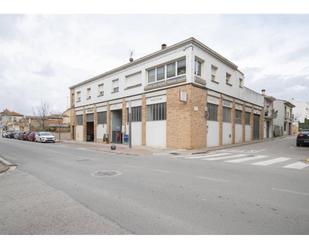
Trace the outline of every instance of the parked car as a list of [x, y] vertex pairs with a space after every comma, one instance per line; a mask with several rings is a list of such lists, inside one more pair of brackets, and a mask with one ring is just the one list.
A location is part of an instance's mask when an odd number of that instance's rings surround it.
[[296, 145], [298, 146], [309, 145], [309, 129], [304, 129], [306, 130], [301, 130], [297, 136], [296, 141]]
[[23, 136], [24, 132], [19, 132], [17, 138], [19, 140], [23, 140]]
[[29, 131], [25, 132], [23, 132], [21, 139], [22, 140], [28, 141], [27, 140], [28, 138], [27, 137], [29, 133]]
[[30, 141], [34, 142], [35, 140], [36, 132], [30, 132], [27, 137], [27, 140]]
[[45, 143], [50, 142], [55, 143], [55, 136], [54, 136], [49, 132], [37, 132], [35, 136], [35, 141], [37, 142], [41, 142]]
[[18, 139], [18, 137], [19, 137], [21, 132], [18, 131], [14, 133], [14, 139]]
[[11, 138], [10, 139], [14, 138], [14, 131], [6, 131], [5, 136], [3, 137], [7, 138]]

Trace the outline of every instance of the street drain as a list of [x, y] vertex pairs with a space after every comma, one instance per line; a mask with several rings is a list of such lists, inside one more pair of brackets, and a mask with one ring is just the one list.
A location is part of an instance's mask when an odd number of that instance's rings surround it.
[[105, 171], [97, 171], [92, 174], [93, 176], [98, 177], [112, 177], [121, 175], [121, 172], [117, 171], [107, 170]]

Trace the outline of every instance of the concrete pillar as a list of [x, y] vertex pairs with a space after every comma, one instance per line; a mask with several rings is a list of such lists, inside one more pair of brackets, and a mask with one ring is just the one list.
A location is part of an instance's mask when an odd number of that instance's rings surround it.
[[236, 135], [235, 128], [235, 120], [236, 116], [235, 105], [235, 100], [233, 100], [232, 104], [231, 117], [232, 121], [231, 119], [232, 125], [232, 144], [235, 144], [235, 139]]
[[107, 129], [106, 134], [108, 134], [108, 140], [109, 138], [108, 142], [111, 143], [112, 137], [111, 120], [111, 116], [110, 105], [111, 104], [107, 103]]
[[250, 119], [251, 137], [251, 143], [254, 139], [254, 107], [252, 106], [251, 110]]
[[262, 108], [260, 118], [260, 132], [259, 137], [261, 141], [264, 139], [264, 118], [265, 120], [264, 115], [264, 108]]
[[218, 110], [218, 114], [219, 130], [219, 145], [222, 146], [223, 144], [223, 98], [222, 93], [220, 96]]
[[[207, 137], [208, 127], [208, 120], [207, 116], [203, 118], [205, 118], [205, 129], [204, 127], [205, 131], [205, 146], [207, 149], [208, 145]], [[208, 92], [206, 89], [205, 94], [205, 109], [207, 106], [207, 100], [208, 96]]]
[[142, 145], [146, 145], [146, 121], [147, 115], [146, 117], [147, 113], [146, 98], [144, 94], [142, 96]]
[[97, 142], [97, 111], [96, 106], [94, 106], [93, 111], [94, 111], [93, 114], [94, 128], [94, 142]]
[[122, 142], [124, 142], [124, 134], [128, 133], [128, 131], [126, 131], [127, 115], [127, 113], [126, 102], [124, 98], [122, 101], [122, 127], [124, 127], [124, 129], [122, 131], [123, 135], [122, 133]]
[[246, 114], [245, 108], [245, 104], [243, 104], [242, 109], [242, 143], [245, 143], [245, 112]]
[[84, 142], [88, 140], [86, 138], [87, 134], [87, 127], [86, 116], [85, 107], [83, 110], [83, 140]]

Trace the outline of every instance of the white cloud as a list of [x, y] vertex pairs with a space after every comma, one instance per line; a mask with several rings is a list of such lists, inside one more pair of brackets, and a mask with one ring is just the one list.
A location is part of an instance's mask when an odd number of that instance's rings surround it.
[[66, 109], [68, 102], [68, 87], [90, 77], [108, 70], [127, 62], [130, 50], [134, 50], [134, 57], [137, 58], [159, 49], [161, 43], [172, 44], [189, 37], [193, 36], [237, 64], [246, 75], [246, 85], [256, 90], [266, 88], [269, 94], [283, 98], [299, 98], [305, 100], [309, 98], [303, 92], [309, 92], [309, 34], [305, 31], [309, 30], [309, 15], [54, 15], [38, 16], [0, 15], [0, 109], [7, 107], [23, 113], [31, 114], [33, 106], [37, 105], [44, 99], [49, 102], [54, 110], [60, 111]]

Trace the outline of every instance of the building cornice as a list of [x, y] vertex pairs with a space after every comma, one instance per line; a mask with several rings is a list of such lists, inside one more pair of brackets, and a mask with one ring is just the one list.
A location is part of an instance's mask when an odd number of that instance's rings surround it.
[[135, 60], [132, 62], [127, 63], [121, 66], [105, 72], [96, 76], [90, 78], [86, 80], [76, 84], [70, 87], [70, 89], [73, 89], [77, 87], [93, 81], [104, 77], [115, 73], [136, 65], [153, 58], [167, 53], [177, 49], [186, 45], [188, 45], [192, 44], [200, 48], [206, 52], [213, 56], [222, 62], [226, 64], [232, 68], [236, 70], [243, 75], [245, 75], [240, 71], [238, 70], [238, 66], [229, 60], [219, 54], [204, 44], [193, 37], [191, 37], [187, 39], [165, 48]]

